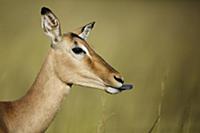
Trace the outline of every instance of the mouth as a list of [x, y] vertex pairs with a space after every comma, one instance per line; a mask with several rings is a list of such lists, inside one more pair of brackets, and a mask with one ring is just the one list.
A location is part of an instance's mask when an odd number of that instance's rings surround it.
[[105, 90], [107, 93], [112, 94], [116, 94], [123, 91], [130, 90], [134, 87], [132, 84], [123, 84], [122, 86], [118, 88], [110, 86], [108, 86]]

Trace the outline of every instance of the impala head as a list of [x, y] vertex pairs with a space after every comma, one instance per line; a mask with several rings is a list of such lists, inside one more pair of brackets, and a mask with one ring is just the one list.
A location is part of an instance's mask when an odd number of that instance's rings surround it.
[[94, 26], [95, 22], [90, 23], [85, 25], [86, 26], [81, 27], [74, 31], [63, 34], [61, 31], [60, 23], [58, 19], [55, 15], [50, 9], [44, 7], [41, 9], [42, 21], [42, 27], [46, 35], [50, 37], [52, 50], [54, 54], [55, 62], [55, 71], [57, 75], [61, 80], [67, 84], [73, 84], [90, 87], [97, 88], [104, 90], [107, 92], [112, 94], [120, 92], [124, 90], [128, 90], [132, 88], [132, 85], [128, 84], [124, 84], [124, 80], [122, 76], [113, 68], [100, 57], [89, 45], [86, 40], [90, 32]]

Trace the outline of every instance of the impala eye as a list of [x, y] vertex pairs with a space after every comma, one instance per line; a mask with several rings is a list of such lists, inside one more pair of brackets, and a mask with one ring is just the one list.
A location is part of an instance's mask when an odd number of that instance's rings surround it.
[[86, 53], [82, 48], [78, 47], [75, 47], [71, 50], [76, 54], [82, 54], [82, 53], [86, 54]]

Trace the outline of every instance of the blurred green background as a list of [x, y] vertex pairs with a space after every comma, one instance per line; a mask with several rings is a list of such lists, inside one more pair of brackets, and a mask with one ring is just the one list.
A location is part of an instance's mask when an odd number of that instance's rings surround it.
[[129, 1], [93, 1], [85, 0], [69, 1], [65, 0], [61, 1], [56, 0], [40, 1], [20, 0], [16, 1], [6, 0], [0, 0], [0, 87], [0, 100], [13, 100], [23, 96], [34, 80], [40, 68], [50, 46], [50, 42], [47, 37], [43, 34], [40, 24], [40, 7], [45, 6], [50, 7], [60, 19], [62, 26], [62, 31], [69, 31], [95, 20], [97, 23], [89, 38], [88, 42], [95, 48], [98, 53], [114, 67], [122, 73], [126, 81], [135, 84], [135, 89], [116, 95], [109, 95], [101, 91], [84, 87], [73, 86], [70, 94], [65, 100], [56, 118], [46, 133], [146, 133], [152, 131], [158, 133], [200, 133], [200, 23], [200, 3], [196, 2], [163, 2], [153, 1], [149, 2]]

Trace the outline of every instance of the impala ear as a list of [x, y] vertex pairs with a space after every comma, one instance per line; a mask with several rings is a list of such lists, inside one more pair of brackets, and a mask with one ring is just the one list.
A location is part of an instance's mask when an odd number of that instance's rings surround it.
[[87, 39], [91, 30], [93, 29], [95, 22], [90, 22], [92, 23], [89, 23], [84, 26], [79, 28], [72, 32], [78, 35], [85, 40]]
[[62, 37], [60, 25], [60, 23], [58, 19], [55, 15], [49, 8], [43, 7], [41, 9], [41, 18], [42, 16], [41, 22], [44, 33], [51, 38], [52, 44], [55, 44], [59, 42], [60, 40], [61, 42]]

